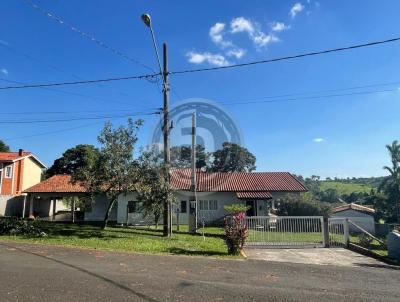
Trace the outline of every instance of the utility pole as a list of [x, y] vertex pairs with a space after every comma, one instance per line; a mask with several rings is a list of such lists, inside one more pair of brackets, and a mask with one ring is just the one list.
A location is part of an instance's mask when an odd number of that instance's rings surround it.
[[[163, 69], [161, 66], [158, 50], [154, 33], [152, 26], [150, 14], [144, 14], [140, 17], [144, 23], [150, 30], [150, 31], [160, 73], [162, 75], [163, 85], [163, 127], [164, 153], [164, 173], [165, 181], [170, 184], [170, 129], [171, 129], [169, 119], [169, 91], [168, 74], [169, 76], [168, 67], [168, 55], [167, 44], [163, 42]], [[168, 195], [168, 199], [164, 201], [163, 222], [163, 235], [166, 237], [172, 237], [172, 204]]]
[[189, 203], [190, 205], [189, 214], [189, 233], [196, 233], [197, 227], [197, 197], [196, 190], [197, 192], [196, 171], [196, 116], [194, 112], [192, 115], [192, 138], [191, 171], [191, 187], [192, 195]]
[[[163, 42], [163, 128], [164, 150], [164, 155], [165, 175], [167, 183], [170, 183], [170, 140], [169, 133], [170, 135], [169, 114], [169, 94], [168, 71], [168, 53], [167, 44]], [[169, 238], [172, 234], [172, 206], [171, 202], [168, 197], [164, 204], [164, 216], [163, 218], [164, 222], [163, 235]]]

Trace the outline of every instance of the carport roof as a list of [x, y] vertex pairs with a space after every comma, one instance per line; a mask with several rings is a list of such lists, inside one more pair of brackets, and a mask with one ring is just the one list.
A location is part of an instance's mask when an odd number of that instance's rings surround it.
[[70, 175], [55, 175], [25, 190], [24, 193], [82, 193], [87, 192], [85, 188], [82, 184], [78, 183], [72, 183]]

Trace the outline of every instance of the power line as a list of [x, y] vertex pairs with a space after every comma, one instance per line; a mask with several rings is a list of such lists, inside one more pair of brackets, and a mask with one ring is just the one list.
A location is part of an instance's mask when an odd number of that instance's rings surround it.
[[85, 117], [78, 117], [68, 118], [58, 119], [36, 120], [0, 120], [0, 124], [28, 124], [47, 123], [70, 122], [76, 121], [89, 120], [101, 120], [113, 118], [119, 118], [135, 116], [144, 115], [155, 115], [160, 113], [158, 112], [142, 113], [138, 112], [140, 113], [135, 113], [120, 115], [99, 116]]
[[[94, 125], [98, 125], [103, 123], [103, 120], [102, 122], [98, 122], [86, 124], [80, 126], [65, 128], [57, 130], [45, 132], [38, 133], [30, 135], [27, 135], [16, 137], [5, 138], [4, 140], [8, 141], [22, 139], [30, 138], [35, 137], [61, 133], [84, 128], [89, 127]], [[121, 117], [116, 117], [116, 119], [120, 118]]]
[[152, 72], [155, 72], [154, 69], [146, 65], [131, 57], [119, 50], [113, 47], [98, 39], [92, 35], [85, 32], [73, 25], [60, 18], [53, 13], [44, 9], [40, 7], [36, 4], [29, 0], [23, 0], [26, 4], [43, 14], [45, 16], [55, 21], [59, 24], [66, 27], [72, 31], [89, 40], [93, 42], [97, 45], [133, 63], [141, 66]]
[[398, 88], [394, 88], [396, 89], [389, 89], [372, 91], [358, 92], [339, 94], [322, 95], [318, 96], [310, 96], [295, 98], [278, 99], [266, 100], [261, 100], [266, 98], [258, 98], [258, 102], [257, 99], [251, 99], [251, 101], [241, 100], [243, 101], [233, 102], [229, 102], [221, 103], [219, 104], [228, 105], [245, 105], [249, 104], [266, 103], [275, 103], [286, 102], [304, 100], [328, 98], [332, 98], [345, 96], [362, 95], [373, 94], [377, 93], [392, 92], [399, 91]]
[[[63, 114], [84, 113], [101, 113], [122, 112], [132, 112], [132, 109], [121, 109], [119, 110], [87, 110], [67, 111], [46, 111], [38, 112], [40, 111], [32, 112], [34, 111], [16, 112], [18, 111], [10, 112], [0, 112], [0, 115], [30, 115], [57, 114]], [[162, 111], [162, 108], [157, 108], [153, 107], [155, 108], [147, 108], [148, 110], [161, 111]]]
[[199, 72], [216, 70], [229, 69], [254, 65], [270, 63], [274, 62], [294, 59], [325, 54], [350, 50], [378, 45], [383, 44], [396, 42], [400, 40], [400, 37], [396, 37], [390, 39], [371, 42], [343, 47], [312, 52], [294, 55], [282, 57], [275, 58], [266, 60], [255, 61], [244, 63], [223, 66], [204, 68], [174, 71], [170, 71], [170, 75], [179, 74], [192, 73]]
[[[24, 52], [17, 49], [7, 44], [1, 43], [0, 42], [0, 46], [2, 46], [12, 53], [23, 57], [29, 60], [37, 63], [46, 67], [67, 75], [72, 77], [78, 80], [85, 80], [85, 79], [75, 74], [72, 74], [57, 66], [53, 64], [50, 64], [44, 61]], [[132, 97], [133, 96], [126, 93], [121, 91], [117, 91], [118, 94], [130, 97]], [[97, 83], [96, 85], [99, 87], [104, 88], [108, 88], [109, 90], [109, 87]], [[22, 84], [26, 84], [24, 83], [19, 83]]]
[[69, 85], [88, 84], [104, 82], [108, 82], [125, 80], [140, 79], [145, 79], [157, 77], [160, 73], [152, 73], [154, 74], [149, 74], [134, 76], [119, 77], [102, 79], [90, 80], [75, 81], [65, 82], [45, 83], [39, 84], [32, 84], [17, 86], [10, 86], [0, 87], [0, 90], [19, 89], [33, 88], [48, 87], [58, 86]]
[[[125, 105], [129, 105], [132, 106], [132, 104], [131, 103], [123, 102], [116, 100], [93, 96], [80, 93], [67, 91], [59, 89], [57, 89], [46, 87], [38, 87], [41, 89], [52, 91], [65, 94], [76, 96], [89, 99], [97, 100], [108, 104], [113, 103], [117, 103]], [[0, 78], [0, 81], [17, 84], [30, 85], [27, 83], [18, 81], [14, 81], [6, 79]]]

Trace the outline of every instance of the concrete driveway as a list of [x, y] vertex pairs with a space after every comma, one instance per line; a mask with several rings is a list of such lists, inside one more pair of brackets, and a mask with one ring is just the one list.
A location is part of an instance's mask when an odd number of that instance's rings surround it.
[[216, 258], [163, 255], [152, 255], [123, 253], [8, 242], [0, 241], [0, 302], [27, 301], [77, 302], [134, 301], [189, 301], [193, 302], [216, 301], [335, 301], [400, 301], [400, 271], [384, 266], [366, 265], [358, 267], [330, 266], [249, 260], [220, 259]]
[[270, 248], [266, 249], [254, 248], [247, 248], [245, 251], [246, 256], [251, 259], [281, 262], [296, 263], [307, 264], [324, 265], [347, 266], [383, 265], [383, 263], [372, 258], [364, 256], [349, 250], [342, 248], [319, 248], [297, 249], [278, 249]]

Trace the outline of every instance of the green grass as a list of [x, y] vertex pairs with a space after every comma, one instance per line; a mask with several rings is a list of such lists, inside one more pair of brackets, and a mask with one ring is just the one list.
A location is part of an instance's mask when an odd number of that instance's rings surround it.
[[200, 234], [194, 235], [187, 233], [187, 226], [181, 226], [179, 232], [174, 232], [172, 239], [162, 237], [162, 231], [161, 226], [159, 229], [144, 227], [127, 228], [109, 227], [103, 230], [96, 226], [82, 225], [43, 223], [43, 229], [49, 236], [41, 238], [29, 238], [21, 236], [1, 236], [0, 240], [8, 240], [31, 243], [59, 245], [86, 248], [101, 249], [117, 251], [152, 253], [162, 253], [211, 256], [227, 256], [227, 249], [222, 238], [223, 230], [216, 228], [205, 228], [205, 240], [203, 237], [200, 229]]
[[323, 237], [321, 232], [284, 232], [286, 233], [280, 232], [265, 232], [261, 231], [249, 230], [247, 242], [251, 243], [252, 242], [282, 242], [290, 244], [292, 242], [310, 243], [308, 244], [316, 243], [323, 243]]
[[364, 184], [346, 183], [335, 181], [322, 181], [320, 182], [321, 186], [321, 190], [333, 189], [337, 190], [339, 194], [347, 194], [364, 192], [369, 193], [371, 190], [373, 188]]

